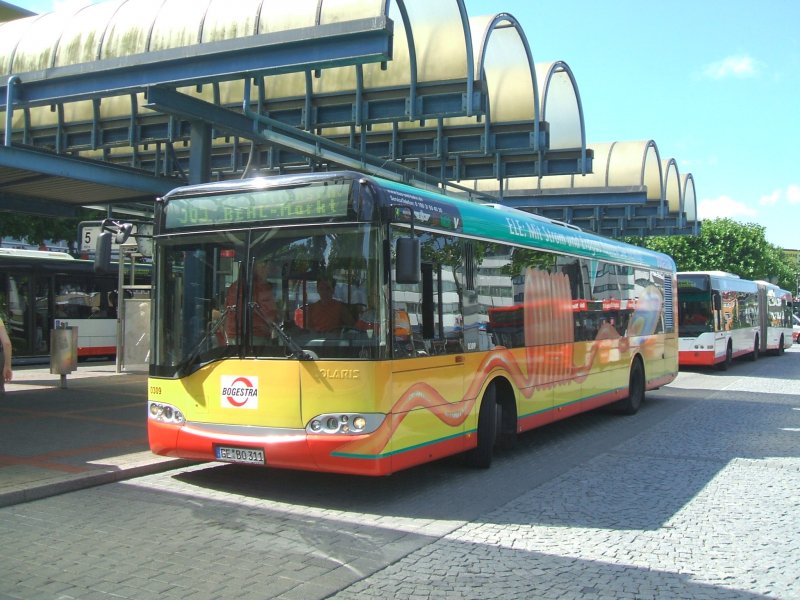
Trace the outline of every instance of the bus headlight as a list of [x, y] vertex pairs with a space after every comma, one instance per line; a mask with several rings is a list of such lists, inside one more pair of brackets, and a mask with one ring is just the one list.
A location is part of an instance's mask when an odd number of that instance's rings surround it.
[[185, 422], [185, 418], [181, 412], [181, 411], [170, 405], [158, 402], [148, 401], [148, 415], [150, 419], [160, 422], [180, 425]]
[[375, 431], [383, 422], [385, 418], [385, 414], [375, 413], [366, 413], [362, 414], [354, 413], [340, 413], [338, 414], [324, 414], [316, 416], [307, 424], [306, 429], [307, 433], [322, 434], [357, 435], [370, 433]]

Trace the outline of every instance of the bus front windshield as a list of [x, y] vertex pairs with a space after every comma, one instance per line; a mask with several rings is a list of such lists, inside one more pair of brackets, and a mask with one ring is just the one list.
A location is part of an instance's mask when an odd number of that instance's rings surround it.
[[227, 357], [297, 360], [337, 359], [350, 360], [383, 358], [386, 351], [386, 299], [379, 253], [378, 229], [365, 225], [330, 225], [310, 227], [279, 227], [183, 235], [160, 240], [153, 338], [153, 362], [151, 374], [158, 376], [181, 376], [209, 362]]
[[712, 308], [712, 296], [708, 291], [679, 289], [678, 295], [680, 320], [679, 325], [679, 337], [695, 337], [703, 333], [714, 331], [714, 314]]

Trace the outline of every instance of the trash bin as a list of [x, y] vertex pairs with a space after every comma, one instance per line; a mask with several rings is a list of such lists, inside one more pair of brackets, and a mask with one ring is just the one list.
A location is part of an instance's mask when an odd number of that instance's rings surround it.
[[77, 369], [78, 327], [61, 326], [51, 330], [50, 341], [50, 374], [61, 374], [61, 388], [66, 387], [66, 375]]

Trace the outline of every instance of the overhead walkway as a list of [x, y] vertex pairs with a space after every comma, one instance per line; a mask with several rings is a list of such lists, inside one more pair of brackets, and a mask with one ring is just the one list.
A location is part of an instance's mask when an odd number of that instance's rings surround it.
[[[181, 0], [111, 0], [71, 12], [47, 14], [0, 23], [0, 106], [5, 143], [0, 149], [0, 210], [56, 212], [86, 204], [146, 212], [153, 198], [180, 184], [286, 172], [348, 168], [481, 199], [500, 200], [536, 212], [560, 208], [559, 217], [602, 233], [627, 234], [640, 202], [622, 191], [642, 181], [601, 187], [606, 206], [622, 210], [611, 229], [603, 218], [583, 219], [566, 200], [554, 205], [557, 194], [549, 183], [597, 176], [595, 146], [587, 146], [580, 97], [575, 79], [565, 62], [535, 64], [528, 37], [512, 14], [469, 16], [463, 0], [396, 0], [297, 0], [291, 3], [252, 0], [188, 3]], [[670, 202], [662, 187], [655, 223], [661, 231], [684, 231], [691, 220], [682, 201]], [[578, 199], [565, 184], [562, 197]]]

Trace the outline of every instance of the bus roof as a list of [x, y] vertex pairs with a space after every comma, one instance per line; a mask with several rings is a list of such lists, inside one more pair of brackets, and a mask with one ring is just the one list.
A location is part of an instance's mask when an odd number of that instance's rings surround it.
[[37, 250], [10, 248], [0, 248], [0, 256], [6, 256], [18, 258], [46, 259], [69, 260], [75, 260], [74, 257], [69, 254], [64, 252]]
[[[386, 190], [397, 192], [389, 195], [389, 199], [410, 206], [420, 213], [423, 221], [427, 214], [439, 211], [451, 211], [449, 222], [460, 218], [460, 224], [453, 223], [450, 228], [477, 239], [502, 242], [531, 247], [542, 250], [617, 263], [621, 263], [675, 272], [675, 262], [667, 255], [584, 231], [573, 226], [500, 204], [484, 204], [447, 196], [401, 184], [376, 178], [368, 178]], [[417, 217], [415, 225], [425, 226]]]
[[575, 256], [674, 272], [675, 264], [670, 256], [587, 232], [573, 226], [499, 204], [483, 204], [404, 184], [351, 171], [336, 172], [296, 174], [212, 183], [181, 187], [169, 192], [163, 199], [168, 202], [173, 199], [228, 194], [246, 193], [273, 187], [288, 187], [335, 178], [369, 182], [383, 193], [385, 202], [413, 209], [415, 226], [428, 229], [444, 230], [485, 241], [506, 243]]
[[706, 278], [710, 281], [712, 288], [722, 291], [736, 291], [753, 293], [757, 291], [758, 285], [756, 282], [744, 279], [735, 274], [722, 271], [687, 271], [683, 272], [678, 272], [679, 289], [681, 290], [680, 281], [700, 277]]

